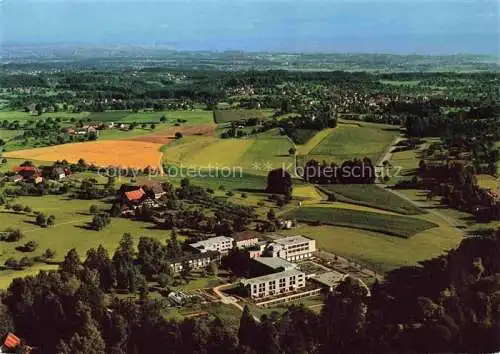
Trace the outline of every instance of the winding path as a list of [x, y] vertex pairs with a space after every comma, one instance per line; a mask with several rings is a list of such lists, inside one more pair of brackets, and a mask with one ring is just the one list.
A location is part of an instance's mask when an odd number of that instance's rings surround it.
[[[376, 184], [378, 187], [390, 192], [401, 198], [406, 200], [411, 203], [418, 208], [423, 209], [445, 221], [448, 224], [456, 231], [460, 234], [464, 236], [464, 231], [460, 229], [460, 226], [457, 221], [433, 209], [431, 209], [426, 205], [422, 203], [417, 202], [413, 200], [404, 194], [387, 186], [379, 181]], [[401, 137], [397, 137], [391, 145], [386, 152], [378, 161], [376, 167], [382, 167], [384, 161], [389, 161], [392, 157], [394, 149], [396, 144], [404, 139]]]
[[[234, 285], [230, 283], [226, 283], [213, 288], [213, 292], [220, 298], [221, 303], [234, 306], [235, 307], [239, 310], [243, 312], [244, 311], [244, 307], [239, 304], [238, 303], [236, 298], [232, 297], [225, 296], [222, 292], [221, 289], [229, 287]], [[255, 316], [251, 315], [257, 323], [261, 323], [260, 319]]]

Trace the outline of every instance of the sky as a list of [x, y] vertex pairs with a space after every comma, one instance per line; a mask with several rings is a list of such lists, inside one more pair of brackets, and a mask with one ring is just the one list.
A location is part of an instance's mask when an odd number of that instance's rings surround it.
[[87, 44], [102, 45], [121, 44], [144, 45], [163, 45], [179, 50], [201, 50], [222, 51], [229, 50], [287, 52], [346, 52], [420, 54], [449, 54], [462, 53], [499, 55], [500, 45], [499, 33], [500, 0], [272, 0], [158, 0], [154, 1], [84, 0], [0, 0], [0, 40], [4, 43], [27, 44]]

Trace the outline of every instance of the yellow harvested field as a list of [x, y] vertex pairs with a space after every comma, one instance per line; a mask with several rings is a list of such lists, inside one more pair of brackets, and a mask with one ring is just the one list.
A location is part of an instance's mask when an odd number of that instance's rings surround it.
[[298, 146], [297, 151], [298, 155], [306, 155], [310, 153], [322, 140], [329, 136], [329, 134], [335, 129], [331, 128], [328, 128], [323, 130], [319, 132], [305, 144], [303, 145]]
[[113, 166], [117, 167], [132, 168], [159, 167], [162, 155], [160, 151], [162, 144], [128, 140], [100, 141], [70, 144], [9, 152], [4, 154], [5, 157], [12, 157], [33, 160], [49, 161], [66, 160], [71, 163], [75, 163], [82, 158], [89, 164], [93, 164], [102, 167]]

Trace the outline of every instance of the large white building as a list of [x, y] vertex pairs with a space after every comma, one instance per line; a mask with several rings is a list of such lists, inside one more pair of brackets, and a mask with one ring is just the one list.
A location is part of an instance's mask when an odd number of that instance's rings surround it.
[[274, 257], [278, 257], [286, 259], [288, 261], [298, 261], [303, 259], [310, 258], [316, 250], [315, 244], [315, 240], [311, 239], [305, 237], [300, 235], [288, 237], [274, 240], [268, 248]]
[[175, 273], [181, 272], [185, 263], [189, 264], [190, 268], [194, 270], [202, 268], [207, 268], [211, 263], [215, 261], [219, 261], [220, 256], [218, 252], [209, 251], [202, 253], [196, 253], [188, 255], [174, 259], [169, 260], [168, 264], [171, 270]]
[[203, 253], [210, 251], [217, 251], [223, 253], [228, 251], [233, 248], [233, 242], [234, 242], [233, 238], [224, 236], [213, 237], [205, 240], [190, 244], [191, 247], [200, 252]]
[[288, 293], [296, 290], [305, 287], [306, 278], [304, 273], [296, 269], [292, 269], [280, 272], [249, 279], [242, 280], [241, 283], [247, 290], [250, 296], [255, 299], [261, 299], [266, 297]]

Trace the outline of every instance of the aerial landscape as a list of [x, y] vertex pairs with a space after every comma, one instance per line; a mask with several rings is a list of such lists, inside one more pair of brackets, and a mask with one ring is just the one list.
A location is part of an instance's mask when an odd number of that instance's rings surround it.
[[500, 353], [500, 63], [498, 47], [498, 1], [483, 0], [397, 3], [385, 1], [329, 1], [210, 0], [141, 2], [66, 0], [3, 0], [0, 13], [0, 353], [84, 354], [195, 353]]

